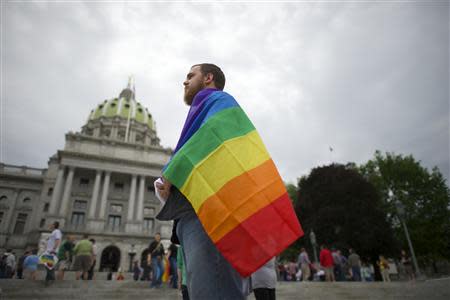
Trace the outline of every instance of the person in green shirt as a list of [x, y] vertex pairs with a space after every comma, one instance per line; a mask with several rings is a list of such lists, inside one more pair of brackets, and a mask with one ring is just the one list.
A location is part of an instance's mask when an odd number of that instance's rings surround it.
[[70, 268], [72, 262], [73, 254], [74, 243], [75, 239], [74, 236], [70, 235], [67, 238], [60, 246], [57, 253], [58, 261], [56, 268], [58, 270], [57, 277], [58, 280], [63, 280], [64, 278], [64, 272]]
[[183, 251], [181, 245], [178, 249], [177, 254], [177, 262], [178, 282], [178, 288], [181, 290], [182, 294], [183, 300], [189, 300], [188, 289], [187, 290], [186, 279], [186, 267], [185, 267]]
[[85, 233], [82, 240], [77, 243], [74, 249], [75, 260], [74, 263], [74, 269], [77, 273], [76, 274], [76, 279], [79, 280], [82, 274], [83, 279], [87, 281], [88, 272], [92, 264], [92, 259], [94, 254], [93, 251], [93, 246], [92, 242], [88, 240], [88, 237]]

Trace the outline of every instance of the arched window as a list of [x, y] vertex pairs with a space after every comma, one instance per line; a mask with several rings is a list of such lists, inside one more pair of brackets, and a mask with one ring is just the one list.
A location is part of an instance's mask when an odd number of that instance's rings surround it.
[[6, 201], [8, 200], [7, 196], [3, 195], [0, 197], [0, 203], [8, 202]]
[[28, 197], [27, 197], [23, 199], [23, 204], [27, 204], [31, 203], [31, 199]]

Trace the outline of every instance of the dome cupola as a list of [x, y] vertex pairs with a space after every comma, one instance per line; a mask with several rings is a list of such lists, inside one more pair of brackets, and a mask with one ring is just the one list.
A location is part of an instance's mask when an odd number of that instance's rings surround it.
[[130, 143], [134, 143], [159, 146], [159, 139], [157, 136], [155, 123], [150, 112], [140, 103], [135, 100], [135, 90], [132, 76], [130, 77], [126, 88], [122, 90], [118, 97], [109, 100], [105, 100], [94, 108], [89, 115], [87, 123], [82, 128], [82, 134], [104, 139], [112, 139]]

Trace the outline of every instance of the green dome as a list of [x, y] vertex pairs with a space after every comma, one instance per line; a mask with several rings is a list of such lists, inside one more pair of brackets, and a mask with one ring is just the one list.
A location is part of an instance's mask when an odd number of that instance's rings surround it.
[[108, 118], [120, 117], [127, 120], [130, 119], [140, 123], [146, 125], [151, 129], [155, 130], [155, 124], [152, 117], [147, 108], [146, 108], [138, 102], [134, 100], [134, 97], [129, 97], [132, 95], [126, 94], [132, 90], [124, 89], [118, 99], [117, 97], [110, 100], [106, 100], [102, 103], [98, 104], [96, 108], [92, 110], [89, 116], [89, 120], [95, 120], [101, 118], [101, 117]]

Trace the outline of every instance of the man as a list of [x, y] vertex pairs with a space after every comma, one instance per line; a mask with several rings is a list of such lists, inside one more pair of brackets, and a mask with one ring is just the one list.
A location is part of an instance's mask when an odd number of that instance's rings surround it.
[[333, 269], [333, 258], [331, 252], [327, 247], [327, 246], [323, 244], [320, 247], [321, 250], [319, 259], [320, 263], [324, 270], [325, 274], [325, 280], [330, 282], [335, 280]]
[[73, 235], [69, 235], [65, 241], [63, 242], [59, 248], [57, 255], [58, 259], [58, 262], [56, 268], [58, 270], [57, 277], [58, 280], [63, 280], [64, 278], [65, 271], [69, 269], [71, 265], [73, 256], [73, 252], [74, 244], [75, 239]]
[[38, 249], [34, 249], [30, 252], [32, 253], [26, 257], [24, 261], [24, 278], [28, 280], [36, 280], [37, 278], [37, 271], [39, 260], [39, 258], [37, 254], [38, 253]]
[[348, 264], [351, 269], [352, 273], [352, 280], [355, 281], [361, 281], [361, 262], [360, 258], [358, 254], [354, 252], [354, 250], [350, 248], [349, 251]]
[[77, 243], [74, 249], [74, 254], [75, 258], [74, 265], [74, 269], [76, 272], [76, 279], [79, 280], [81, 275], [84, 280], [88, 280], [87, 279], [88, 272], [92, 264], [93, 252], [93, 247], [92, 243], [88, 239], [88, 237], [85, 233], [82, 240]]
[[12, 249], [6, 249], [8, 250], [4, 253], [5, 267], [6, 265], [5, 278], [10, 279], [11, 277], [12, 279], [15, 272], [16, 264], [16, 259], [15, 255], [12, 251]]
[[17, 272], [16, 277], [19, 279], [23, 279], [24, 259], [25, 261], [26, 257], [30, 255], [31, 253], [32, 252], [28, 251], [29, 250], [25, 251], [23, 255], [19, 258], [17, 265]]
[[186, 269], [185, 265], [182, 251], [183, 251], [181, 246], [180, 246], [177, 252], [177, 264], [178, 284], [178, 289], [181, 290], [183, 300], [189, 300], [189, 296], [187, 286], [186, 273]]
[[161, 241], [161, 237], [159, 232], [154, 235], [154, 241], [150, 244], [149, 249], [148, 259], [148, 263], [151, 264], [153, 270], [153, 274], [151, 287], [156, 288], [161, 287], [162, 283], [162, 277], [164, 269], [163, 267], [164, 247]]
[[93, 280], [94, 278], [94, 269], [96, 264], [97, 252], [97, 247], [95, 239], [91, 238], [90, 240], [93, 246], [93, 253], [92, 260], [92, 264], [88, 272], [88, 280]]
[[[59, 228], [59, 223], [60, 222], [56, 221], [49, 225], [49, 228], [51, 232], [51, 233], [47, 240], [46, 252], [49, 254], [56, 256], [57, 253], [61, 242], [62, 236], [62, 234]], [[53, 267], [51, 268], [47, 267], [46, 270], [47, 270], [46, 279], [47, 282], [53, 280], [55, 280], [55, 268]]]
[[[219, 252], [205, 232], [191, 205], [183, 195], [166, 179], [162, 177], [163, 183], [156, 183], [157, 192], [164, 199], [168, 200], [157, 217], [161, 220], [176, 220], [176, 234], [183, 248], [184, 260], [186, 268], [188, 294], [193, 299], [213, 299], [219, 296], [225, 299], [244, 299], [242, 279], [239, 274]], [[184, 101], [188, 106], [192, 106], [195, 97], [196, 102], [202, 101], [214, 91], [223, 90], [225, 83], [225, 77], [221, 69], [214, 65], [209, 64], [193, 65], [184, 82]], [[196, 112], [191, 108], [190, 114]], [[221, 276], [214, 276], [217, 272]]]
[[309, 257], [307, 253], [305, 248], [301, 247], [301, 252], [298, 258], [298, 264], [301, 270], [302, 274], [302, 281], [308, 281], [311, 274], [310, 267], [311, 261], [310, 263]]
[[177, 261], [177, 256], [178, 248], [173, 242], [169, 247], [167, 255], [170, 267], [170, 276], [171, 274], [170, 281], [170, 286], [175, 289], [179, 288], [178, 287], [178, 282]]

